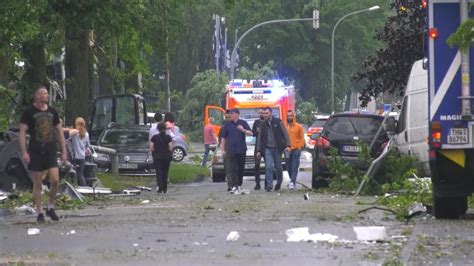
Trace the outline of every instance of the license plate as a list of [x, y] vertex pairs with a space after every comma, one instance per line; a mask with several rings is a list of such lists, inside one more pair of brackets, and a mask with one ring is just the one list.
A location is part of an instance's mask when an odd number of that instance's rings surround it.
[[256, 164], [246, 164], [245, 167], [245, 169], [254, 169], [255, 165]]
[[118, 168], [127, 169], [135, 169], [139, 166], [137, 164], [129, 163], [119, 163], [118, 166]]
[[359, 146], [345, 145], [342, 147], [342, 150], [345, 152], [360, 152], [360, 150]]
[[468, 143], [468, 129], [466, 128], [451, 128], [449, 133], [447, 137], [447, 143], [452, 144], [464, 144]]

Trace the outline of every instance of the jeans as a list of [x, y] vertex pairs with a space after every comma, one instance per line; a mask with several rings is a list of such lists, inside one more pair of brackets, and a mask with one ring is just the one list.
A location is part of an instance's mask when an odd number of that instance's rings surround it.
[[77, 182], [79, 186], [87, 186], [87, 183], [83, 174], [84, 173], [84, 169], [85, 159], [74, 159], [73, 163], [76, 165], [77, 165], [77, 173], [76, 171], [77, 178]]
[[230, 178], [231, 181], [230, 184], [233, 187], [242, 186], [243, 182], [243, 178], [245, 166], [245, 158], [246, 154], [232, 154], [229, 159], [230, 169], [231, 169]]
[[289, 155], [289, 158], [286, 158], [286, 168], [288, 172], [291, 182], [291, 183], [295, 184], [296, 182], [297, 177], [300, 163], [301, 151], [302, 150], [292, 150]]
[[254, 156], [254, 164], [255, 162], [254, 170], [255, 180], [257, 184], [260, 184], [261, 179], [260, 178], [260, 164], [262, 159], [264, 159], [262, 155], [259, 159], [257, 156], [257, 153], [255, 149]]
[[205, 149], [202, 161], [202, 166], [205, 167], [207, 163], [208, 157], [210, 150], [210, 144], [205, 144]]
[[278, 152], [276, 148], [267, 148], [266, 146], [265, 151], [265, 189], [269, 189], [273, 188], [273, 170], [275, 169], [276, 173], [277, 185], [281, 185], [282, 181], [282, 173], [281, 154], [282, 153]]

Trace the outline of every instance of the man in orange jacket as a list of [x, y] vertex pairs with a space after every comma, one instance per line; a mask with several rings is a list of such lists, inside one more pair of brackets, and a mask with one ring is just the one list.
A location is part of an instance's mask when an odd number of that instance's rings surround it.
[[290, 190], [296, 190], [296, 181], [298, 173], [300, 162], [301, 152], [305, 146], [304, 141], [304, 135], [303, 128], [300, 124], [295, 121], [295, 113], [291, 110], [287, 110], [287, 129], [289, 136], [291, 144], [291, 150], [288, 157], [286, 159], [286, 168], [289, 174], [290, 182], [288, 186]]

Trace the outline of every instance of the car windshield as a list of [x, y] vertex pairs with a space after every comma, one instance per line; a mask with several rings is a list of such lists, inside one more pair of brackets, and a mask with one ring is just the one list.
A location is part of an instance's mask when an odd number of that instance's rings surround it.
[[104, 135], [101, 142], [103, 144], [110, 144], [127, 145], [131, 144], [138, 145], [146, 145], [148, 142], [148, 131], [126, 130], [107, 130]]
[[312, 123], [314, 124], [311, 124], [311, 127], [324, 127], [326, 123], [327, 119], [319, 119], [321, 120], [317, 120]]
[[326, 135], [334, 134], [350, 136], [356, 136], [354, 135], [363, 136], [374, 136], [381, 124], [383, 119], [382, 117], [370, 116], [337, 116], [328, 120], [326, 126]]

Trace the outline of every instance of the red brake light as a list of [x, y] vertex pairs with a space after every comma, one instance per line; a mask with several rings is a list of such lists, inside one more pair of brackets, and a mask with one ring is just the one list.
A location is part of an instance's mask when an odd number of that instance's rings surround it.
[[331, 144], [329, 140], [324, 137], [320, 136], [322, 137], [317, 138], [315, 146], [316, 145], [318, 147], [323, 148], [327, 148], [331, 147]]
[[433, 147], [436, 148], [441, 148], [442, 143], [441, 142], [442, 137], [441, 124], [438, 122], [434, 122], [431, 126], [431, 142]]
[[438, 36], [438, 29], [436, 28], [429, 28], [429, 35], [432, 39], [436, 39]]
[[422, 0], [422, 8], [425, 9], [426, 9], [427, 5], [427, 0]]

